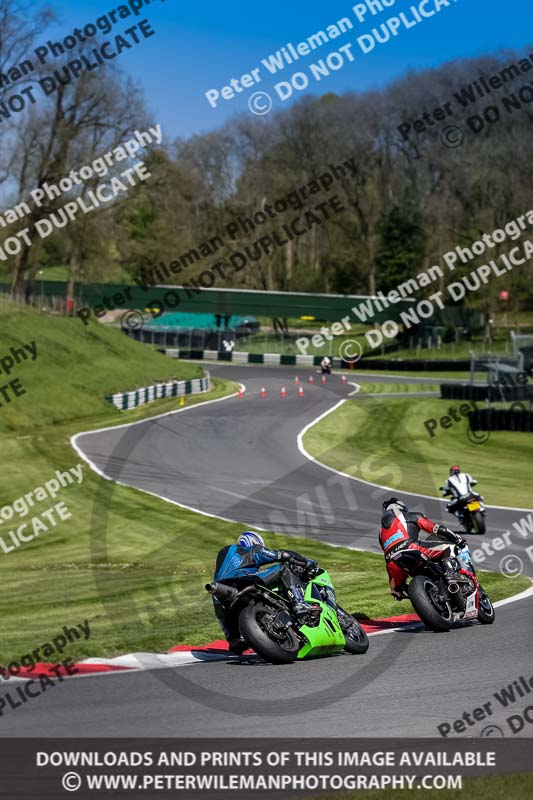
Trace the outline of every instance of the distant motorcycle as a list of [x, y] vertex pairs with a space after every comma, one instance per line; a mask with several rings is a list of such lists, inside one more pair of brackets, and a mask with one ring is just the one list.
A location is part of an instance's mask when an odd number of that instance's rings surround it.
[[335, 591], [329, 574], [317, 565], [313, 569], [292, 567], [306, 581], [304, 598], [306, 602], [321, 607], [321, 613], [318, 621], [303, 620], [299, 622], [292, 613], [290, 605], [276, 588], [270, 589], [261, 581], [260, 574], [231, 579], [226, 582], [214, 582], [206, 585], [206, 590], [220, 601], [228, 611], [236, 615], [241, 636], [257, 654], [267, 661], [274, 663], [289, 663], [293, 661], [338, 653], [344, 650], [352, 654], [363, 654], [370, 647], [367, 635], [356, 619], [337, 605]]
[[495, 617], [495, 611], [492, 602], [477, 579], [468, 546], [465, 541], [462, 545], [452, 545], [454, 556], [449, 558], [431, 559], [418, 550], [406, 549], [398, 552], [392, 559], [412, 578], [407, 589], [408, 597], [418, 615], [428, 628], [436, 632], [448, 631], [454, 622], [464, 620], [477, 620], [483, 624], [493, 624]]
[[325, 357], [321, 362], [320, 367], [321, 365], [321, 374], [323, 375], [327, 374], [330, 375], [332, 371], [332, 364], [331, 360], [327, 357]]
[[486, 533], [486, 510], [483, 504], [483, 499], [481, 495], [472, 491], [458, 500], [456, 509], [450, 513], [457, 517], [460, 523], [464, 528], [466, 532], [482, 535]]

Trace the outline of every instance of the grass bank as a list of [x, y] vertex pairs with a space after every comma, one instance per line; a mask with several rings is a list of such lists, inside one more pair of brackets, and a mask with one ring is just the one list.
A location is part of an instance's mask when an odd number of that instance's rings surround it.
[[369, 383], [365, 382], [360, 384], [360, 394], [386, 394], [403, 393], [407, 394], [415, 392], [439, 392], [439, 384], [426, 384], [420, 383], [412, 384], [400, 383], [396, 384], [390, 383]]
[[190, 379], [202, 376], [203, 370], [194, 364], [172, 360], [138, 343], [119, 332], [98, 324], [83, 325], [80, 320], [49, 316], [30, 309], [23, 311], [19, 309], [0, 315], [0, 357], [8, 354], [11, 348], [24, 349], [25, 344], [35, 342], [37, 357], [33, 361], [31, 355], [13, 369], [10, 375], [0, 374], [1, 383], [14, 379], [20, 379], [26, 392], [23, 396], [0, 408], [0, 431], [23, 432], [39, 427], [44, 428], [74, 420], [82, 423], [96, 417], [110, 421], [120, 413], [104, 398], [116, 392], [132, 390], [165, 379]]
[[437, 425], [432, 438], [424, 424], [427, 419], [439, 419], [444, 415], [448, 415], [450, 407], [459, 407], [462, 403], [437, 399], [406, 399], [350, 400], [309, 430], [304, 441], [307, 450], [318, 459], [337, 469], [372, 482], [370, 477], [363, 475], [361, 465], [379, 454], [381, 462], [387, 462], [387, 473], [373, 481], [401, 489], [440, 497], [438, 490], [448, 476], [450, 464], [458, 463], [479, 481], [479, 489], [489, 504], [531, 508], [531, 487], [533, 480], [533, 438], [532, 434], [513, 432], [491, 432], [488, 443], [472, 444], [468, 437], [468, 419], [462, 417], [447, 430]]

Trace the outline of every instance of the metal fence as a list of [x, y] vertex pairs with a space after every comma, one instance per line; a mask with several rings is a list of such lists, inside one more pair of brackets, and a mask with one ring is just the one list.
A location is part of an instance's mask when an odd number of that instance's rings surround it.
[[[13, 295], [0, 292], [0, 313], [6, 313], [15, 309], [23, 311], [29, 308], [34, 308], [41, 311], [57, 315], [67, 315], [67, 302], [66, 298], [59, 296], [40, 295], [37, 293], [33, 294], [29, 303], [24, 295]], [[76, 303], [73, 310], [71, 309], [70, 314], [72, 315], [77, 307]]]
[[[234, 350], [251, 353], [266, 353], [289, 356], [304, 355], [339, 357], [345, 356], [344, 345], [355, 340], [359, 342], [363, 351], [370, 350], [362, 333], [349, 333], [324, 340], [322, 346], [315, 346], [312, 342], [313, 337], [319, 330], [307, 330], [284, 332], [276, 332], [272, 330], [263, 330], [245, 335], [239, 330], [232, 328], [222, 329], [217, 331], [194, 328], [183, 328], [177, 329], [150, 323], [141, 329], [125, 331], [138, 341], [166, 348], [174, 348], [184, 350], [211, 350], [221, 352], [230, 352]], [[385, 342], [371, 353], [375, 356], [392, 355], [398, 352], [408, 350], [416, 356], [439, 357], [465, 357], [465, 350], [461, 342], [444, 345], [441, 336], [423, 338], [411, 335], [400, 340]], [[297, 343], [300, 336], [310, 341], [302, 349]], [[483, 352], [490, 353], [489, 346], [482, 345]]]

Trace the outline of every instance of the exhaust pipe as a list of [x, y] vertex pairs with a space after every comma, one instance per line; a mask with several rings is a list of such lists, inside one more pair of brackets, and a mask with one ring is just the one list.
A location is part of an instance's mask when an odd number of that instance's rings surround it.
[[458, 583], [454, 581], [453, 581], [448, 584], [448, 590], [451, 595], [458, 593], [460, 589], [460, 587]]
[[237, 589], [217, 582], [205, 584], [206, 591], [218, 598], [222, 600], [233, 600], [237, 597], [238, 593]]

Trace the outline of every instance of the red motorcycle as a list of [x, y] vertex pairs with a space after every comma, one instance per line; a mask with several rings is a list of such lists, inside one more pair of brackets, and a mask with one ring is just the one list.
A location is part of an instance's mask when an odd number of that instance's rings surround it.
[[449, 631], [455, 621], [476, 620], [483, 624], [493, 624], [495, 617], [495, 611], [492, 602], [477, 579], [468, 546], [466, 542], [452, 546], [454, 556], [432, 560], [418, 550], [404, 549], [391, 558], [400, 567], [407, 572], [411, 579], [407, 589], [408, 597], [418, 615], [428, 628], [436, 632]]

